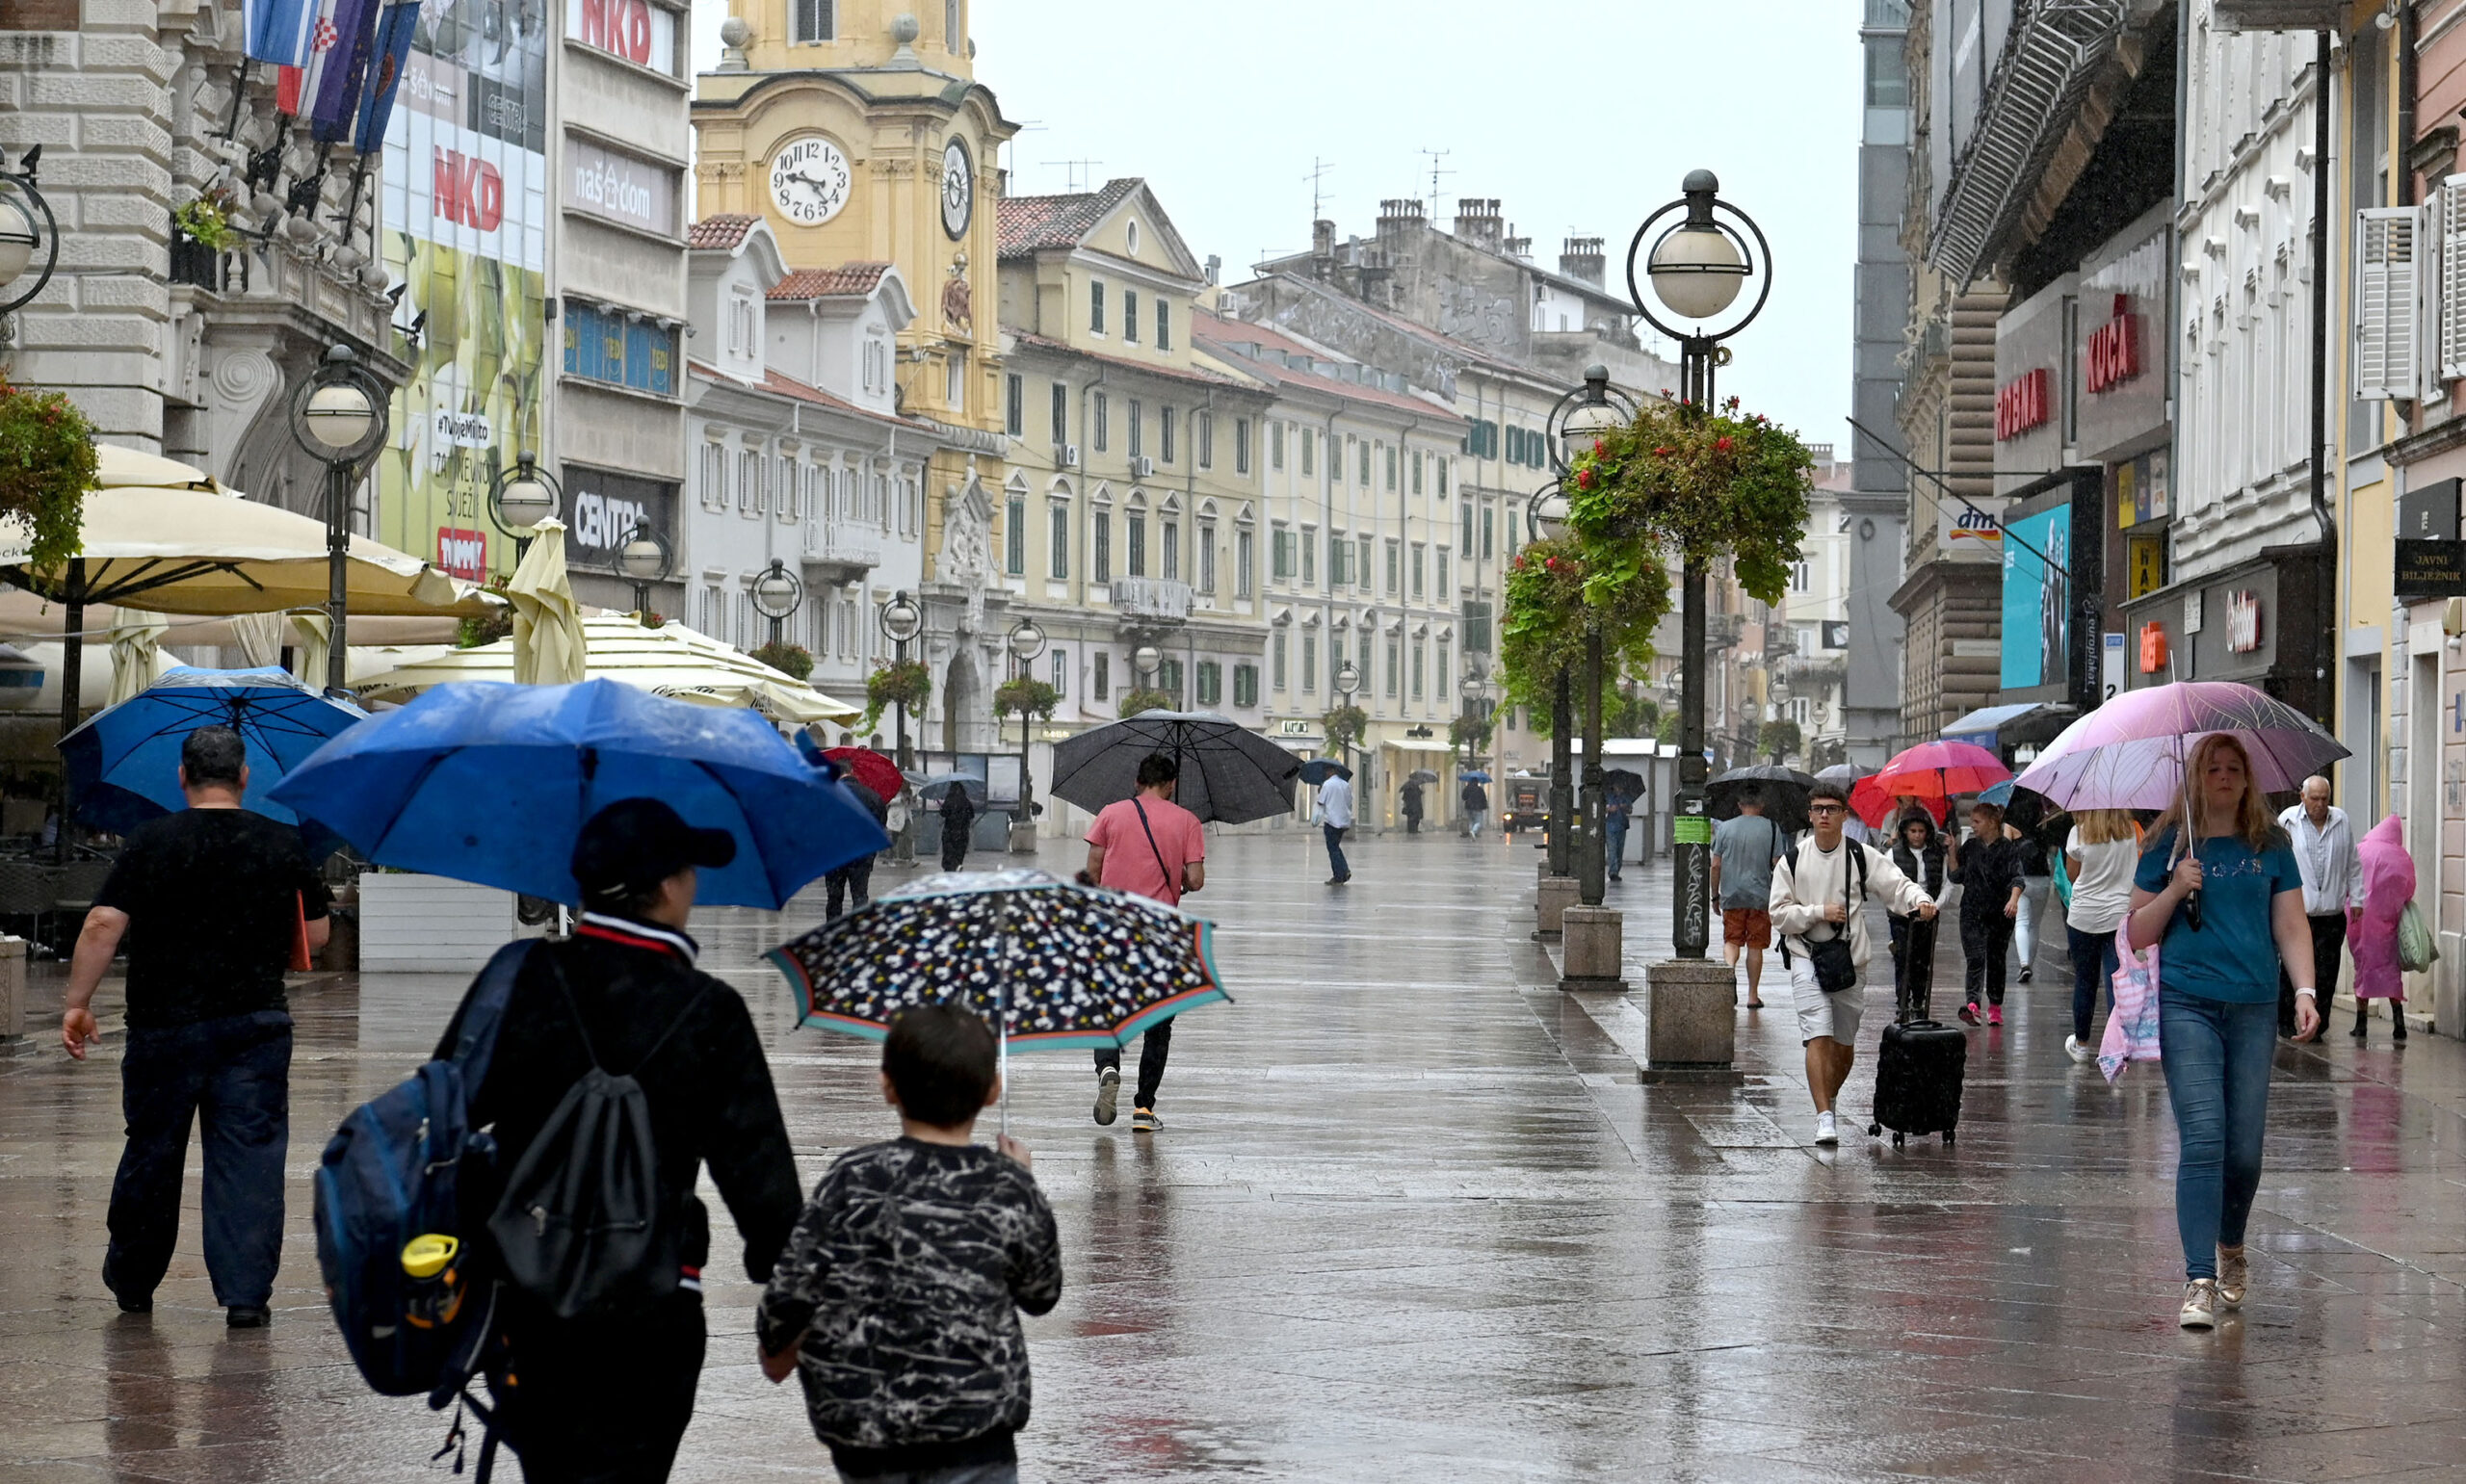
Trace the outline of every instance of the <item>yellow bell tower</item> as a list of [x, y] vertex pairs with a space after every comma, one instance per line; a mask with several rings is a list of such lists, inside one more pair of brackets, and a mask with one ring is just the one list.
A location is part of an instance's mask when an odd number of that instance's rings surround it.
[[699, 75], [692, 115], [697, 137], [697, 217], [749, 213], [769, 221], [789, 269], [825, 269], [861, 260], [892, 263], [907, 282], [918, 314], [899, 338], [902, 410], [942, 425], [953, 433], [931, 465], [928, 489], [928, 572], [932, 573], [951, 508], [973, 487], [999, 501], [1007, 445], [996, 313], [998, 148], [1018, 127], [1003, 117], [993, 93], [974, 80], [967, 0], [731, 0], [719, 69]]

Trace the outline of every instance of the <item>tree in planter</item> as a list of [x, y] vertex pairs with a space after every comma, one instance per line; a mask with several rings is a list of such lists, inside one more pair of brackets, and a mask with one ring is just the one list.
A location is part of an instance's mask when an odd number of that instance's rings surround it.
[[1758, 735], [1758, 750], [1770, 756], [1771, 763], [1777, 766], [1784, 762], [1787, 755], [1797, 752], [1802, 744], [1802, 733], [1799, 725], [1795, 719], [1781, 718], [1763, 722]]
[[97, 463], [92, 426], [80, 409], [60, 393], [24, 390], [0, 379], [0, 525], [8, 529], [0, 542], [24, 549], [28, 570], [58, 567], [78, 553], [81, 534], [83, 499], [94, 483]]
[[1123, 693], [1116, 705], [1117, 717], [1124, 719], [1151, 711], [1172, 709], [1175, 699], [1170, 693], [1151, 689], [1134, 689]]
[[931, 673], [926, 664], [918, 661], [887, 663], [879, 666], [868, 677], [866, 686], [867, 709], [856, 730], [867, 733], [874, 731], [883, 712], [900, 706], [909, 713], [920, 712], [931, 695], [932, 685]]
[[800, 682], [808, 679], [814, 667], [814, 658], [805, 648], [774, 638], [748, 652], [750, 658], [791, 676]]

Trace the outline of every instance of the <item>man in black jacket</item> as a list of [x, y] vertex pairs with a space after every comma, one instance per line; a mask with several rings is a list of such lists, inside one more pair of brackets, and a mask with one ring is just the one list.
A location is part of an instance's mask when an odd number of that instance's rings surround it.
[[[767, 1281], [802, 1206], [799, 1181], [763, 1049], [744, 1002], [732, 988], [695, 968], [697, 946], [683, 930], [695, 893], [695, 868], [727, 865], [735, 844], [724, 831], [691, 828], [666, 802], [634, 797], [605, 807], [585, 825], [571, 856], [585, 909], [572, 940], [534, 950], [514, 984], [486, 1078], [471, 1096], [471, 1124], [495, 1127], [500, 1170], [512, 1170], [564, 1095], [594, 1064], [639, 1080], [648, 1106], [664, 1211], [681, 1224], [683, 1255], [675, 1291], [646, 1311], [618, 1319], [561, 1319], [509, 1286], [500, 1310], [503, 1353], [488, 1368], [505, 1439], [521, 1458], [527, 1481], [664, 1481], [692, 1414], [705, 1345], [700, 1275], [710, 1250], [709, 1215], [694, 1192], [704, 1162], [745, 1240], [744, 1269], [753, 1282]], [[451, 1054], [459, 1033], [459, 1012], [440, 1039], [439, 1055]]]

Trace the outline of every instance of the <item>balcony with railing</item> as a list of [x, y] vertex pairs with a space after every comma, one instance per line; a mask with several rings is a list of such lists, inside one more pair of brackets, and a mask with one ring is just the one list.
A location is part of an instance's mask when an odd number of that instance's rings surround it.
[[1188, 584], [1177, 580], [1138, 577], [1120, 577], [1111, 580], [1109, 595], [1112, 606], [1124, 616], [1159, 621], [1182, 622], [1189, 618], [1192, 603], [1192, 589]]
[[877, 529], [840, 521], [809, 522], [803, 529], [801, 560], [809, 568], [820, 568], [833, 580], [843, 581], [855, 579], [881, 563], [881, 536]]

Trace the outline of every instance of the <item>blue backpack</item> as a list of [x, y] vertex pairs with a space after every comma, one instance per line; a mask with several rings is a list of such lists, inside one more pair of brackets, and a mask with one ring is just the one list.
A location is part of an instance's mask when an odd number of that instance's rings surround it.
[[[496, 1289], [492, 1275], [483, 1272], [471, 1240], [484, 1233], [487, 1209], [465, 1210], [462, 1181], [494, 1162], [492, 1136], [468, 1127], [466, 1099], [484, 1082], [512, 988], [533, 944], [527, 940], [501, 947], [478, 977], [466, 1002], [454, 1056], [426, 1062], [411, 1078], [349, 1114], [324, 1151], [313, 1187], [318, 1258], [337, 1323], [359, 1371], [377, 1393], [391, 1395], [428, 1394], [437, 1408], [455, 1398], [481, 1363]], [[417, 1263], [406, 1251], [415, 1238], [428, 1238]]]

